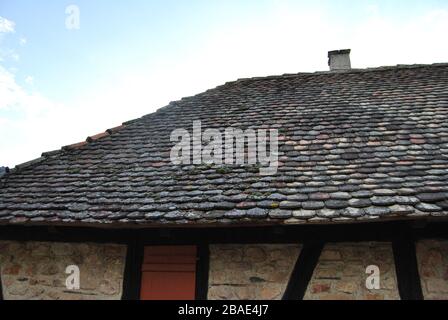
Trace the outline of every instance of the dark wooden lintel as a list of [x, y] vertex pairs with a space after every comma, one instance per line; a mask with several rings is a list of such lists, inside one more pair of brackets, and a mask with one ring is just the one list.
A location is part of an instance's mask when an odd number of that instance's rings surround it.
[[169, 244], [181, 244], [190, 245], [220, 243], [292, 243], [312, 241], [339, 242], [354, 241], [391, 241], [396, 238], [397, 232], [405, 227], [409, 229], [415, 239], [424, 238], [448, 238], [448, 222], [429, 223], [421, 228], [409, 228], [411, 221], [384, 222], [326, 225], [302, 225], [235, 227], [193, 228], [164, 228], [132, 229], [118, 229], [74, 227], [48, 227], [0, 226], [0, 240], [35, 241], [86, 242], [127, 244], [137, 237], [145, 245]]

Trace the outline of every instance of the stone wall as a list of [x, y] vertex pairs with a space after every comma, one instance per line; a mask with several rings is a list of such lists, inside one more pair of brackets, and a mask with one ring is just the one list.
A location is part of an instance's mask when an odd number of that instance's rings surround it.
[[422, 240], [417, 242], [416, 247], [417, 257], [419, 272], [423, 294], [425, 299], [448, 299], [448, 240]]
[[263, 245], [259, 244], [255, 245], [229, 245], [210, 245], [210, 252], [209, 281], [208, 299], [248, 299], [252, 300], [263, 299], [281, 299], [290, 277], [292, 271], [301, 249], [301, 246], [297, 244], [291, 245]]
[[[68, 300], [121, 299], [126, 250], [126, 246], [109, 244], [79, 244], [40, 242], [24, 242], [0, 241], [0, 270], [4, 299], [61, 299]], [[64, 272], [68, 265], [77, 265], [80, 269], [80, 290], [68, 290], [64, 284], [68, 275]]]
[[[319, 259], [318, 265], [314, 271], [312, 278], [308, 286], [304, 299], [355, 300], [353, 299], [368, 300], [399, 299], [392, 248], [390, 243], [383, 243], [366, 242], [362, 243], [336, 243], [326, 244]], [[369, 274], [366, 274], [366, 267], [370, 265], [378, 265], [380, 272], [380, 289], [367, 289], [365, 283]]]
[[[0, 241], [0, 271], [4, 299], [121, 299], [126, 250], [125, 246], [112, 244], [29, 242]], [[362, 243], [326, 243], [305, 295], [304, 299], [399, 299], [393, 256], [390, 243], [366, 242]], [[210, 246], [209, 290], [208, 299], [281, 299], [301, 249], [299, 244], [255, 244], [251, 245], [225, 244]], [[416, 244], [419, 271], [425, 299], [448, 299], [448, 240], [421, 240]], [[68, 290], [65, 286], [66, 277], [65, 268], [69, 265], [77, 265], [80, 269], [80, 290]], [[380, 290], [366, 289], [365, 282], [367, 276], [366, 267], [370, 265], [378, 265], [380, 272]]]

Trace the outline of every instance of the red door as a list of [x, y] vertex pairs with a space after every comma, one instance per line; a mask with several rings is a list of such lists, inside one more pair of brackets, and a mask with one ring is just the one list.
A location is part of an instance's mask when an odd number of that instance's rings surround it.
[[196, 262], [197, 251], [196, 246], [152, 246], [144, 248], [144, 256], [142, 269], [141, 300], [195, 300]]

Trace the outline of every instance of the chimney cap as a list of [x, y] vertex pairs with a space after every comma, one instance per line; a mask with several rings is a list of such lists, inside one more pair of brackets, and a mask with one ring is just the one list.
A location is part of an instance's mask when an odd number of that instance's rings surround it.
[[328, 51], [328, 57], [332, 56], [333, 55], [346, 54], [350, 54], [351, 50], [352, 49], [339, 49], [341, 50], [336, 50]]
[[339, 50], [336, 50], [328, 51], [328, 64], [330, 68], [330, 71], [349, 70], [351, 69], [350, 55], [351, 49], [343, 49]]

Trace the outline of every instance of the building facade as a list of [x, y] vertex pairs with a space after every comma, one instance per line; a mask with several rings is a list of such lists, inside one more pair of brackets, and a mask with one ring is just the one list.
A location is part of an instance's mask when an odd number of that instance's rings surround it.
[[[387, 67], [372, 69], [350, 69], [350, 63], [338, 63], [339, 68], [328, 72], [306, 73], [238, 80], [175, 102], [155, 112], [58, 150], [44, 153], [40, 158], [7, 170], [0, 178], [0, 270], [2, 299], [315, 299], [347, 300], [448, 299], [448, 118], [448, 64]], [[226, 128], [255, 129], [274, 129], [278, 131], [277, 171], [267, 175], [260, 174], [260, 165], [251, 163], [173, 163], [169, 158], [175, 144], [170, 134], [178, 128], [192, 134], [194, 121], [200, 121], [203, 128], [223, 132]], [[76, 274], [78, 269], [79, 288], [69, 287]]]

